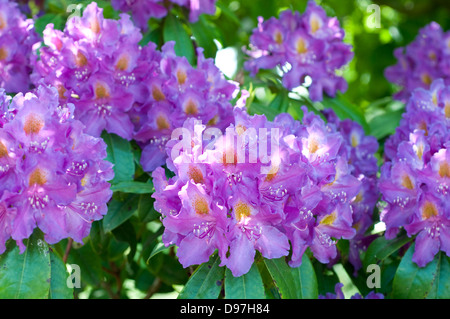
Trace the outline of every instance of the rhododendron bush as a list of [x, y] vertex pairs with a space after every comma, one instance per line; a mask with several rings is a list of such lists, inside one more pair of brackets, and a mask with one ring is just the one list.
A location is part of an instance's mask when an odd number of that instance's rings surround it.
[[450, 298], [450, 30], [450, 24], [433, 0], [421, 7], [399, 1], [389, 4], [379, 1], [292, 0], [245, 1], [226, 0], [20, 1], [0, 0], [0, 298], [60, 298], [301, 299], [333, 299]]

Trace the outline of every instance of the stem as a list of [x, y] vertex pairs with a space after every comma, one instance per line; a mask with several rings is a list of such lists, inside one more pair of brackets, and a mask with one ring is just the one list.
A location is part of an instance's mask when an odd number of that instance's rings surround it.
[[73, 240], [74, 239], [70, 238], [69, 237], [67, 246], [65, 252], [65, 253], [63, 257], [63, 262], [66, 263], [71, 249], [72, 248]]

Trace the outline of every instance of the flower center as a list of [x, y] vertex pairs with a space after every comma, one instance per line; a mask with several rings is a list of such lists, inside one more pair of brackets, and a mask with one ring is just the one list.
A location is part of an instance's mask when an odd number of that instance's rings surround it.
[[0, 61], [6, 60], [8, 56], [8, 51], [4, 48], [0, 48]]
[[450, 102], [446, 102], [445, 104], [444, 111], [445, 117], [448, 119], [450, 119]]
[[6, 146], [1, 142], [0, 143], [0, 158], [2, 158], [8, 155], [8, 151]]
[[296, 50], [298, 54], [303, 54], [307, 52], [308, 51], [307, 48], [306, 42], [303, 38], [299, 38], [296, 43]]
[[166, 117], [162, 115], [161, 115], [157, 118], [156, 122], [158, 130], [170, 129], [170, 126], [169, 122], [168, 122]]
[[336, 213], [337, 212], [334, 212], [324, 217], [320, 222], [320, 224], [325, 225], [332, 225], [337, 218]]
[[186, 114], [189, 115], [196, 115], [198, 112], [198, 107], [196, 102], [191, 99], [189, 99], [185, 105], [184, 109]]
[[24, 125], [24, 131], [27, 135], [34, 134], [38, 134], [43, 127], [44, 123], [40, 117], [35, 114], [29, 114], [27, 118]]
[[309, 144], [309, 148], [308, 148], [310, 153], [313, 154], [319, 149], [319, 145], [317, 141], [315, 139], [311, 139], [313, 140], [310, 140]]
[[129, 58], [125, 55], [123, 55], [118, 61], [116, 65], [116, 69], [122, 71], [124, 71], [128, 69], [129, 62]]
[[406, 188], [411, 190], [414, 189], [414, 186], [409, 176], [408, 175], [404, 175], [402, 179], [402, 186], [404, 186]]
[[208, 203], [205, 198], [204, 198], [200, 196], [196, 196], [193, 202], [193, 206], [196, 213], [196, 214], [201, 215], [205, 215], [209, 213], [209, 207]]
[[240, 201], [235, 205], [234, 206], [235, 216], [238, 221], [239, 221], [250, 216], [251, 214], [251, 210], [249, 206], [247, 204]]
[[108, 91], [106, 87], [104, 85], [100, 84], [96, 84], [95, 90], [95, 94], [97, 99], [108, 98], [110, 96]]
[[316, 33], [316, 31], [320, 29], [322, 25], [322, 21], [315, 15], [311, 15], [310, 22], [310, 29], [312, 34]]
[[161, 90], [161, 89], [154, 85], [152, 88], [152, 96], [154, 100], [158, 101], [162, 101], [166, 98], [164, 94]]
[[195, 182], [195, 183], [200, 184], [198, 183], [203, 184], [204, 182], [204, 178], [202, 173], [200, 169], [199, 168], [192, 165], [190, 165], [189, 168], [188, 174], [189, 178]]
[[422, 208], [422, 217], [423, 219], [427, 219], [431, 217], [439, 215], [438, 214], [438, 212], [436, 206], [432, 203], [428, 201], [427, 201]]
[[280, 31], [276, 31], [275, 34], [275, 41], [276, 43], [281, 44], [283, 43], [283, 37], [281, 32]]
[[181, 85], [182, 85], [186, 82], [187, 78], [187, 75], [185, 71], [180, 69], [179, 69], [176, 74], [178, 83]]
[[429, 85], [431, 84], [432, 80], [432, 78], [426, 73], [425, 73], [421, 75], [421, 79], [424, 84]]
[[4, 17], [3, 14], [0, 14], [0, 30], [4, 30], [7, 26], [7, 22]]
[[[440, 164], [439, 169], [439, 173], [440, 177], [444, 178], [445, 177], [450, 178], [450, 165], [446, 162], [444, 162]], [[0, 154], [1, 156], [1, 151]]]
[[38, 168], [31, 173], [31, 174], [29, 178], [29, 186], [38, 185], [42, 186], [43, 185], [47, 182], [47, 180], [43, 171]]
[[80, 51], [78, 51], [75, 60], [75, 62], [78, 67], [82, 67], [87, 65], [88, 61], [85, 55]]

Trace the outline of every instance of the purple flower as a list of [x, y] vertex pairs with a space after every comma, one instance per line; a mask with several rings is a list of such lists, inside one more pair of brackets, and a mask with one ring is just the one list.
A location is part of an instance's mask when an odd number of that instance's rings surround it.
[[168, 12], [167, 5], [171, 6], [174, 4], [185, 7], [189, 10], [189, 21], [194, 22], [198, 21], [199, 15], [203, 13], [210, 14], [214, 14], [216, 10], [215, 4], [216, 0], [174, 0], [170, 1], [156, 0], [112, 0], [111, 2], [114, 9], [124, 12], [128, 12], [130, 11], [137, 26], [145, 31], [148, 29], [148, 20], [151, 18], [162, 18], [166, 16]]
[[450, 54], [448, 47], [450, 36], [450, 32], [443, 32], [442, 28], [436, 22], [432, 22], [420, 30], [418, 35], [414, 41], [404, 48], [397, 48], [394, 52], [394, 56], [398, 59], [398, 64], [388, 67], [385, 71], [385, 75], [388, 80], [400, 86], [401, 90], [394, 95], [396, 99], [407, 102], [412, 92], [417, 88], [429, 89], [432, 82], [439, 78], [444, 79], [445, 84], [449, 85], [450, 70], [448, 61]]
[[312, 82], [309, 88], [310, 98], [315, 101], [323, 100], [323, 92], [330, 96], [334, 96], [338, 90], [344, 92], [347, 88], [347, 84], [343, 78], [336, 75], [336, 71], [348, 63], [353, 56], [350, 46], [342, 42], [345, 33], [339, 26], [338, 19], [327, 17], [324, 10], [313, 1], [309, 1], [307, 8], [303, 15], [289, 11], [282, 11], [278, 20], [273, 17], [265, 21], [260, 17], [258, 26], [254, 31], [250, 39], [251, 50], [246, 53], [251, 57], [244, 65], [253, 77], [261, 69], [271, 69], [278, 67], [282, 74], [282, 83], [289, 90], [304, 84], [305, 78], [310, 77]]
[[206, 125], [225, 129], [233, 119], [231, 101], [236, 95], [237, 86], [235, 82], [228, 81], [214, 64], [212, 59], [205, 59], [201, 48], [197, 50], [197, 68], [192, 67], [185, 57], [177, 57], [174, 51], [174, 42], [167, 42], [162, 49], [162, 54], [159, 61], [144, 81], [147, 88], [150, 93], [147, 100], [140, 109], [136, 110], [132, 117], [137, 131], [133, 138], [141, 144], [143, 149], [141, 163], [144, 170], [149, 172], [165, 163], [167, 156], [165, 149], [167, 141], [169, 140], [173, 130], [182, 126], [186, 119], [193, 118], [201, 121]]
[[[324, 297], [324, 295], [319, 295], [318, 299], [345, 299], [345, 297], [342, 291], [342, 287], [345, 286], [341, 283], [337, 283], [335, 286], [335, 294], [331, 293], [326, 293]], [[384, 299], [384, 295], [381, 293], [376, 293], [373, 291], [371, 291], [364, 297], [357, 293], [349, 298], [352, 299]]]
[[78, 121], [73, 119], [73, 105], [60, 106], [57, 88], [40, 86], [35, 93], [17, 94], [6, 111], [10, 115], [0, 130], [0, 226], [2, 233], [0, 244], [0, 253], [5, 251], [5, 241], [11, 237], [16, 241], [22, 253], [25, 248], [22, 241], [30, 236], [35, 228], [39, 227], [44, 233], [46, 242], [53, 244], [64, 238], [70, 237], [82, 244], [82, 239], [88, 235], [92, 221], [101, 219], [107, 212], [107, 203], [112, 195], [108, 181], [113, 177], [112, 165], [103, 160], [106, 156], [106, 145], [102, 140], [85, 134], [83, 125]]
[[163, 237], [164, 245], [178, 245], [178, 256], [184, 267], [203, 262], [217, 249], [222, 265], [226, 265], [236, 277], [249, 272], [257, 250], [267, 259], [287, 256], [292, 246], [290, 265], [295, 268], [300, 265], [303, 253], [309, 247], [316, 258], [323, 263], [328, 263], [337, 256], [336, 242], [341, 238], [349, 239], [354, 236], [352, 203], [361, 191], [361, 182], [351, 174], [346, 151], [339, 154], [345, 138], [332, 125], [328, 125], [318, 116], [303, 109], [304, 114], [303, 122], [294, 121], [289, 114], [281, 114], [272, 122], [260, 115], [249, 116], [241, 106], [234, 109], [234, 121], [224, 130], [213, 128], [194, 118], [188, 118], [180, 129], [184, 133], [166, 143], [167, 167], [175, 172], [175, 176], [167, 180], [163, 168], [158, 168], [153, 172], [155, 207], [162, 215], [166, 230]]
[[412, 260], [422, 267], [429, 263], [440, 249], [450, 256], [448, 244], [450, 219], [447, 199], [450, 185], [450, 159], [449, 152], [450, 122], [445, 111], [450, 102], [449, 87], [444, 85], [444, 81], [440, 79], [432, 83], [429, 91], [419, 88], [412, 92], [399, 127], [394, 135], [390, 137], [386, 143], [390, 147], [386, 149], [386, 163], [382, 166], [379, 187], [386, 205], [380, 216], [382, 221], [386, 223], [386, 238], [394, 238], [402, 226], [406, 230], [409, 237], [415, 235], [416, 245]]
[[17, 3], [6, 0], [0, 0], [0, 87], [4, 88], [9, 93], [16, 93], [30, 89], [31, 84], [30, 77], [32, 70], [32, 63], [35, 58], [33, 50], [35, 46], [39, 44], [39, 39], [37, 34], [34, 30], [34, 25], [32, 19], [26, 19], [25, 15], [21, 13]]
[[149, 45], [143, 48], [138, 44], [142, 37], [141, 33], [133, 24], [128, 15], [122, 14], [119, 21], [104, 18], [102, 9], [98, 8], [96, 4], [92, 3], [86, 7], [81, 18], [76, 17], [68, 21], [64, 31], [54, 30], [52, 24], [48, 25], [44, 31], [44, 42], [47, 46], [40, 49], [40, 60], [36, 62], [35, 68], [32, 79], [35, 84], [43, 83], [52, 85], [58, 88], [61, 103], [73, 103], [75, 107], [75, 117], [85, 124], [87, 133], [97, 137], [105, 130], [110, 133], [114, 133], [128, 140], [132, 140], [134, 128], [131, 116], [133, 105], [139, 106], [144, 103], [148, 93], [143, 81], [152, 67], [157, 56], [154, 45]]

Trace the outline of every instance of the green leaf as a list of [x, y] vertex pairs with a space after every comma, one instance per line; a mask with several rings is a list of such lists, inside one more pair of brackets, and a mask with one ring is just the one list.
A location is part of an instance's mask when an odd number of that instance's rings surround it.
[[101, 260], [99, 256], [92, 249], [92, 245], [86, 244], [79, 248], [72, 247], [68, 259], [68, 264], [77, 264], [80, 268], [80, 275], [81, 281], [93, 286], [96, 287], [100, 286], [103, 279], [103, 273], [101, 265]]
[[115, 178], [111, 181], [112, 185], [127, 181], [132, 181], [134, 176], [135, 170], [134, 156], [133, 155], [130, 143], [126, 140], [114, 134], [106, 133], [101, 134], [103, 139], [107, 145], [107, 156], [106, 160], [110, 161], [114, 166]]
[[51, 270], [51, 279], [50, 284], [49, 299], [74, 299], [73, 293], [73, 289], [68, 287], [67, 282], [69, 275], [66, 269], [64, 262], [56, 254], [52, 253], [50, 254]]
[[43, 15], [36, 19], [34, 26], [35, 26], [35, 30], [41, 37], [43, 34], [43, 32], [48, 24], [53, 23], [55, 29], [62, 30], [64, 27], [65, 23], [65, 19], [62, 15], [51, 13], [47, 13]]
[[190, 24], [191, 29], [196, 42], [198, 46], [204, 48], [204, 56], [207, 58], [215, 58], [217, 50], [217, 47], [214, 41], [215, 36], [214, 35], [215, 26], [211, 23], [202, 15], [196, 23]]
[[131, 195], [124, 201], [111, 200], [108, 205], [108, 212], [103, 219], [103, 227], [105, 233], [111, 231], [126, 221], [134, 214], [137, 209], [138, 205], [138, 199], [139, 199], [138, 195]]
[[324, 97], [322, 104], [326, 107], [332, 108], [340, 119], [344, 119], [348, 118], [360, 124], [364, 129], [366, 133], [370, 131], [369, 127], [365, 119], [363, 110], [361, 108], [354, 105], [348, 101], [344, 99], [343, 95], [338, 95], [337, 97], [333, 98], [328, 97]]
[[443, 252], [439, 252], [432, 261], [422, 268], [418, 267], [412, 260], [415, 247], [413, 243], [402, 259], [395, 275], [393, 283], [393, 289], [392, 294], [393, 298], [408, 299], [421, 299], [425, 298], [432, 299], [450, 299], [450, 272], [449, 259]]
[[373, 241], [368, 248], [365, 254], [365, 257], [363, 263], [365, 269], [372, 264], [377, 264], [383, 261], [388, 257], [394, 253], [399, 249], [412, 240], [412, 239], [405, 235], [391, 240], [387, 240], [384, 236], [378, 238]]
[[172, 14], [168, 14], [165, 19], [164, 23], [163, 32], [163, 36], [164, 42], [175, 41], [175, 45], [174, 50], [178, 56], [185, 56], [191, 65], [193, 65], [195, 61], [195, 54], [194, 47], [189, 35], [185, 29], [181, 21], [176, 17]]
[[302, 265], [296, 268], [291, 268], [286, 262], [284, 257], [277, 259], [263, 259], [275, 283], [279, 290], [280, 295], [282, 299], [317, 299], [318, 295], [318, 288], [316, 274], [308, 257], [305, 253], [302, 258]]
[[234, 277], [228, 267], [225, 272], [225, 298], [230, 299], [264, 299], [265, 297], [264, 287], [262, 279], [257, 267], [256, 264], [253, 264], [249, 272], [239, 277]]
[[163, 243], [159, 242], [161, 243], [156, 244], [156, 246], [155, 246], [150, 254], [150, 255], [147, 260], [147, 264], [149, 263], [150, 259], [159, 253], [166, 250], [170, 248], [172, 246], [166, 247]]
[[279, 93], [278, 93], [269, 105], [269, 107], [281, 113], [286, 112], [289, 106], [289, 98], [286, 92], [281, 92]]
[[381, 115], [374, 117], [369, 123], [370, 134], [378, 139], [381, 139], [385, 137], [394, 133], [400, 122], [402, 115], [404, 111], [400, 110], [398, 111], [391, 111]]
[[19, 250], [14, 241], [9, 241], [6, 252], [0, 256], [0, 299], [44, 299], [48, 298], [50, 287], [51, 277], [50, 254], [48, 246], [43, 240], [43, 236], [42, 232], [35, 230], [31, 237], [23, 242], [27, 249], [20, 255]]
[[149, 194], [154, 192], [154, 188], [152, 182], [150, 181], [147, 183], [135, 181], [124, 181], [126, 182], [121, 182], [111, 186], [111, 190], [114, 191], [119, 191], [127, 193], [142, 194]]
[[211, 257], [209, 261], [200, 265], [192, 275], [179, 295], [177, 299], [216, 299], [219, 295], [222, 288], [223, 279], [225, 274], [225, 267], [219, 267], [220, 259], [216, 254], [215, 256]]
[[280, 112], [269, 106], [266, 106], [262, 104], [253, 101], [248, 109], [249, 114], [254, 115], [252, 114], [256, 114], [265, 115], [268, 120], [271, 121], [277, 116]]

